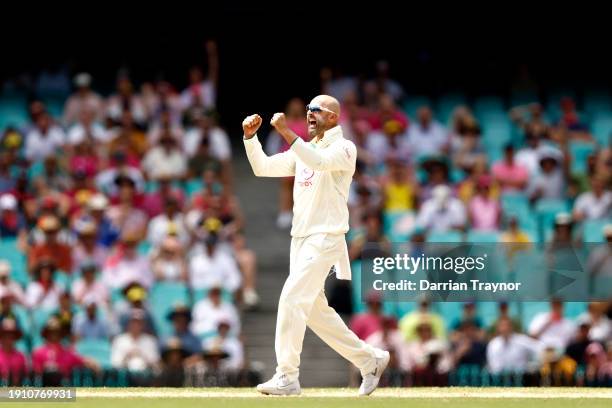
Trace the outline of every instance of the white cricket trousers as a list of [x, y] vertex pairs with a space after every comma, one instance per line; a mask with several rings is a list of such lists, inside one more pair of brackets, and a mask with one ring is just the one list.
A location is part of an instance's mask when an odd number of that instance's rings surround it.
[[299, 377], [300, 358], [305, 332], [307, 326], [337, 352], [356, 366], [364, 374], [372, 371], [376, 368], [375, 349], [360, 339], [346, 325], [334, 309], [329, 306], [324, 291], [324, 284], [331, 268], [342, 255], [342, 251], [346, 251], [344, 241], [344, 234], [332, 234], [321, 233], [302, 238], [292, 238], [290, 253], [290, 272], [281, 292], [278, 308], [275, 338], [275, 349], [277, 360], [277, 373], [287, 375], [292, 381]]

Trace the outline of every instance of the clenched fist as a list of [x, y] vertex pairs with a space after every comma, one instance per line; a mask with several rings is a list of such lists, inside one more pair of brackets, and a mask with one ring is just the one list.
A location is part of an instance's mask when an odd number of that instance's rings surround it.
[[282, 133], [287, 127], [286, 118], [284, 113], [275, 113], [272, 118], [270, 122], [271, 125], [280, 133]]
[[257, 131], [261, 125], [263, 120], [258, 114], [254, 114], [246, 117], [242, 123], [244, 134], [246, 138], [251, 138]]

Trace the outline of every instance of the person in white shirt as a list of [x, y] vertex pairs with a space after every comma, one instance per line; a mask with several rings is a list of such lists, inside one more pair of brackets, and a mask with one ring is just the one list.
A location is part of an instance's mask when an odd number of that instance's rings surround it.
[[137, 282], [146, 288], [150, 288], [153, 282], [153, 276], [147, 256], [138, 254], [136, 248], [139, 239], [137, 234], [129, 232], [123, 234], [120, 244], [116, 246], [113, 253], [110, 254], [102, 271], [102, 280], [106, 287], [113, 289], [123, 288], [130, 283]]
[[7, 293], [11, 295], [15, 301], [19, 304], [27, 307], [27, 302], [24, 291], [21, 286], [10, 278], [11, 269], [11, 265], [6, 261], [0, 259], [0, 297]]
[[182, 245], [189, 245], [190, 236], [185, 223], [183, 213], [181, 213], [178, 198], [171, 196], [164, 201], [164, 212], [152, 218], [148, 225], [147, 239], [154, 247], [158, 247], [168, 235], [176, 236]]
[[284, 113], [276, 113], [270, 123], [289, 145], [289, 150], [269, 157], [264, 152], [256, 134], [263, 121], [259, 115], [248, 116], [243, 122], [244, 143], [248, 159], [256, 176], [271, 177], [295, 176], [293, 218], [291, 233], [290, 271], [279, 298], [275, 340], [277, 363], [276, 374], [268, 382], [258, 385], [257, 389], [263, 394], [300, 394], [299, 376], [300, 354], [307, 325], [324, 341], [360, 369], [363, 379], [359, 395], [370, 395], [376, 388], [380, 378], [390, 359], [389, 353], [375, 348], [361, 340], [348, 328], [340, 316], [328, 304], [324, 291], [325, 280], [333, 266], [339, 279], [350, 279], [350, 265], [345, 235], [349, 228], [347, 200], [356, 162], [356, 148], [354, 143], [344, 138], [339, 124], [340, 106], [336, 99], [327, 95], [319, 95], [313, 99], [307, 107], [308, 132], [312, 142], [306, 142], [289, 129]]
[[204, 79], [204, 75], [200, 67], [195, 66], [190, 69], [189, 76], [190, 85], [181, 93], [180, 98], [183, 110], [187, 110], [195, 105], [199, 105], [207, 109], [216, 107], [216, 92], [219, 69], [217, 46], [216, 42], [210, 40], [205, 43], [208, 63], [208, 77]]
[[220, 349], [226, 352], [229, 356], [228, 358], [221, 361], [221, 368], [226, 370], [239, 371], [244, 367], [244, 349], [242, 343], [238, 337], [230, 335], [230, 322], [221, 320], [218, 324], [217, 330], [218, 334], [216, 337], [205, 339], [202, 343], [203, 350], [216, 349]]
[[186, 174], [187, 170], [187, 157], [177, 145], [176, 141], [170, 133], [163, 133], [159, 141], [159, 144], [147, 152], [142, 162], [142, 167], [150, 179], [156, 179], [163, 176], [179, 179], [183, 178]]
[[111, 345], [111, 363], [114, 368], [125, 368], [131, 371], [141, 371], [154, 368], [158, 365], [160, 358], [157, 341], [155, 337], [144, 332], [145, 314], [142, 310], [134, 309], [131, 314], [126, 333], [116, 336]]
[[503, 318], [499, 320], [497, 330], [497, 336], [490, 341], [487, 347], [487, 364], [489, 372], [493, 374], [498, 374], [508, 372], [514, 372], [521, 373], [530, 371], [532, 362], [537, 361], [538, 355], [542, 349], [541, 344], [536, 340], [523, 334], [513, 332], [512, 321], [508, 318]]
[[612, 216], [612, 191], [607, 190], [605, 187], [605, 180], [599, 177], [594, 176], [591, 180], [591, 191], [584, 192], [578, 196], [575, 202], [573, 212], [573, 217], [576, 221], [591, 220], [604, 220]]
[[467, 220], [467, 215], [465, 207], [459, 199], [451, 196], [451, 192], [449, 187], [444, 185], [438, 185], [432, 191], [432, 198], [424, 202], [419, 211], [416, 222], [417, 226], [429, 230], [439, 231], [441, 232], [464, 228]]
[[36, 118], [35, 127], [26, 135], [25, 142], [25, 149], [24, 153], [26, 158], [30, 161], [37, 161], [42, 160], [50, 156], [55, 155], [57, 150], [64, 146], [66, 139], [64, 132], [60, 127], [53, 124], [50, 116], [46, 113], [43, 113]]
[[229, 333], [234, 336], [240, 335], [241, 326], [239, 316], [235, 306], [231, 303], [223, 301], [221, 296], [222, 290], [220, 282], [216, 282], [210, 288], [206, 297], [195, 304], [193, 310], [193, 318], [190, 327], [193, 333], [200, 336], [215, 334], [218, 328], [220, 322], [226, 322], [230, 325]]
[[578, 325], [585, 324], [589, 325], [589, 340], [599, 342], [603, 344], [612, 339], [612, 323], [605, 314], [607, 306], [606, 302], [591, 302], [588, 307], [588, 311], [580, 315], [577, 320]]
[[515, 162], [520, 165], [526, 168], [531, 176], [534, 176], [538, 174], [540, 170], [540, 137], [536, 134], [526, 133], [526, 147], [522, 148], [515, 153]]
[[64, 111], [63, 122], [67, 127], [79, 119], [84, 111], [88, 111], [92, 113], [95, 120], [101, 120], [102, 118], [104, 102], [102, 98], [90, 88], [92, 79], [90, 74], [83, 72], [75, 75], [73, 82], [76, 88], [76, 90], [67, 100], [64, 106]]
[[231, 159], [231, 146], [227, 133], [221, 128], [215, 125], [213, 118], [208, 114], [204, 113], [196, 120], [196, 126], [190, 129], [185, 135], [183, 139], [183, 149], [189, 157], [193, 157], [196, 153], [200, 145], [203, 138], [208, 138], [210, 153], [212, 157], [222, 162]]
[[63, 292], [62, 288], [55, 284], [54, 279], [54, 275], [56, 268], [54, 264], [48, 260], [42, 260], [35, 266], [34, 273], [34, 279], [28, 285], [26, 289], [25, 297], [28, 308], [33, 309], [44, 309], [49, 310], [56, 309], [59, 305], [60, 294]]
[[576, 326], [569, 320], [563, 317], [563, 304], [561, 300], [557, 299], [553, 299], [550, 304], [552, 311], [536, 314], [529, 325], [528, 331], [529, 335], [538, 340], [546, 347], [551, 347], [563, 351], [574, 337], [576, 330]]
[[433, 113], [429, 107], [421, 107], [417, 113], [418, 121], [410, 126], [408, 130], [408, 137], [411, 149], [416, 158], [424, 156], [442, 154], [448, 148], [450, 139], [447, 129], [433, 119]]
[[232, 293], [236, 292], [240, 287], [242, 283], [242, 277], [237, 264], [231, 252], [226, 251], [221, 248], [219, 244], [219, 237], [217, 233], [209, 233], [205, 239], [205, 246], [204, 250], [194, 255], [189, 264], [189, 278], [191, 287], [195, 289], [204, 289], [212, 287], [213, 283], [218, 281], [222, 282], [223, 289]]
[[80, 111], [79, 116], [79, 121], [73, 124], [68, 131], [67, 136], [67, 142], [73, 146], [84, 142], [85, 141], [90, 140], [101, 145], [109, 142], [112, 136], [104, 127], [95, 121], [95, 113], [92, 109], [85, 108]]

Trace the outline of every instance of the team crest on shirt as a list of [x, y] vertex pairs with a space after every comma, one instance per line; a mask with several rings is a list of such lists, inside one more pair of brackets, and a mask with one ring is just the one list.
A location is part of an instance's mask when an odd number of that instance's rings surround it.
[[297, 175], [297, 181], [299, 186], [302, 187], [308, 187], [312, 185], [312, 179], [314, 175], [314, 171], [311, 169], [307, 168], [303, 168], [301, 172]]
[[346, 154], [348, 159], [350, 159], [351, 156], [348, 146], [344, 146], [344, 148], [343, 148]]

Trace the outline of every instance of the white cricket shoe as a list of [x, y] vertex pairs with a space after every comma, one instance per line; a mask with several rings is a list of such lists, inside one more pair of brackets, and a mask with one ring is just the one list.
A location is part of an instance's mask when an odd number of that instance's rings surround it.
[[377, 387], [380, 379], [390, 360], [390, 355], [388, 351], [383, 351], [379, 357], [376, 357], [376, 367], [374, 371], [363, 376], [362, 382], [359, 391], [359, 396], [367, 396], [373, 393]]
[[301, 392], [301, 388], [298, 380], [290, 381], [286, 374], [275, 374], [270, 380], [264, 383], [257, 385], [257, 391], [267, 395], [299, 395]]

